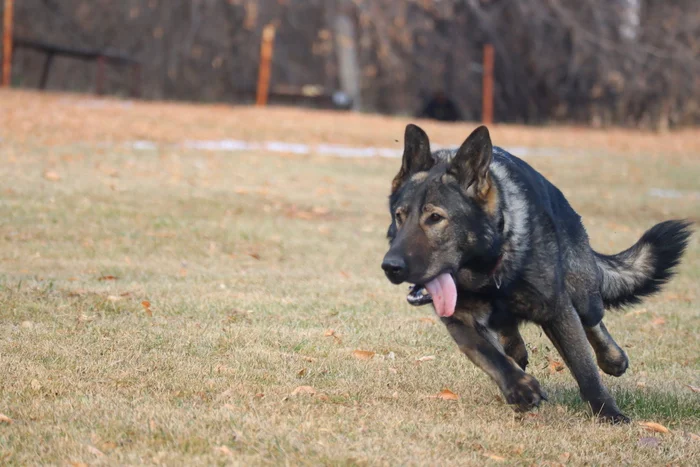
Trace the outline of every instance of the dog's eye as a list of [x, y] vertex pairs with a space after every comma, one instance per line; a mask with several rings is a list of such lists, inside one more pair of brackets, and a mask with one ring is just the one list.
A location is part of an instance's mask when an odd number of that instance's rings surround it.
[[397, 211], [395, 214], [395, 218], [398, 225], [402, 224], [404, 219], [403, 213], [401, 211]]
[[444, 219], [444, 217], [437, 213], [432, 213], [428, 218], [429, 223], [430, 223], [434, 224], [439, 222]]

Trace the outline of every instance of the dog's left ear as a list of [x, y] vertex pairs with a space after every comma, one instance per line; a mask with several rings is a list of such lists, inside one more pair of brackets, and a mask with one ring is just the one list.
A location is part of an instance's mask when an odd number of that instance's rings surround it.
[[492, 144], [488, 129], [484, 126], [480, 126], [471, 133], [458, 150], [456, 155], [451, 162], [449, 172], [454, 175], [465, 190], [477, 198], [484, 200], [491, 187], [491, 182], [489, 172], [489, 167], [492, 160]]

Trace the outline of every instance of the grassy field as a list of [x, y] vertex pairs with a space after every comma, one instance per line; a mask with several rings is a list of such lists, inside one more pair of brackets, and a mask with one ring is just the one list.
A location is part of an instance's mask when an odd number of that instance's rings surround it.
[[[632, 423], [620, 428], [599, 424], [586, 413], [572, 377], [544, 335], [533, 325], [523, 330], [531, 355], [530, 371], [549, 392], [550, 400], [537, 411], [520, 417], [504, 404], [495, 385], [460, 353], [430, 309], [406, 305], [404, 288], [389, 284], [379, 266], [386, 247], [386, 199], [398, 159], [352, 159], [264, 152], [205, 152], [176, 145], [185, 140], [228, 138], [401, 147], [405, 119], [308, 111], [94, 101], [88, 97], [0, 91], [0, 414], [0, 464], [107, 465], [141, 464], [400, 465], [476, 465], [505, 463], [529, 465], [700, 465], [700, 395], [691, 388], [700, 386], [700, 236], [694, 236], [677, 278], [662, 293], [638, 307], [607, 315], [608, 329], [630, 355], [631, 367], [622, 378], [603, 377]], [[667, 218], [700, 219], [700, 130], [665, 134], [559, 128], [532, 128], [498, 125], [491, 132], [496, 145], [555, 149], [556, 155], [525, 158], [558, 185], [583, 217], [596, 250], [613, 253], [632, 245], [647, 227]], [[424, 129], [441, 144], [459, 144], [474, 126], [423, 122]], [[664, 424], [669, 433], [649, 433], [639, 422]], [[126, 143], [136, 140], [155, 141], [153, 148], [139, 151]], [[458, 396], [457, 401], [435, 398], [445, 387]], [[653, 189], [674, 190], [672, 199], [651, 196]]]

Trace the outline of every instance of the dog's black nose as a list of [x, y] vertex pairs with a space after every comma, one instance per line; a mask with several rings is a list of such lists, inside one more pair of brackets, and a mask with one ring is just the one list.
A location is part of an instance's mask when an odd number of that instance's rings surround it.
[[391, 282], [397, 284], [404, 282], [407, 276], [407, 268], [404, 259], [399, 256], [387, 254], [382, 263], [382, 268], [385, 272], [386, 275]]

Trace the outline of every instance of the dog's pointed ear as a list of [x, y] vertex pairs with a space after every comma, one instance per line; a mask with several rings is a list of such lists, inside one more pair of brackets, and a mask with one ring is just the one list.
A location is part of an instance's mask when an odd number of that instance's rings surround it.
[[435, 164], [431, 154], [429, 140], [427, 134], [419, 127], [413, 124], [406, 125], [404, 141], [404, 149], [401, 168], [395, 177], [392, 183], [392, 194], [396, 192], [403, 184], [408, 179], [416, 173], [428, 170]]
[[452, 160], [450, 164], [449, 172], [456, 177], [459, 182], [468, 193], [480, 199], [485, 199], [487, 194], [491, 187], [491, 182], [489, 172], [489, 167], [492, 160], [492, 155], [493, 147], [488, 129], [484, 126], [480, 126], [471, 133], [458, 150], [456, 155]]

